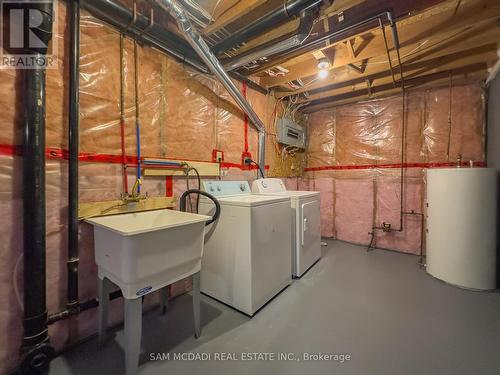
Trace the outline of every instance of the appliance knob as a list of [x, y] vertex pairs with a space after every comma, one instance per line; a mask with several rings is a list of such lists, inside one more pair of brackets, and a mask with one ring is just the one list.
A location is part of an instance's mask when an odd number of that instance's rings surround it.
[[221, 192], [220, 191], [222, 190], [220, 186], [217, 186], [217, 191]]
[[244, 184], [240, 184], [239, 187], [241, 191], [245, 191], [245, 185]]
[[268, 186], [266, 182], [264, 181], [262, 181], [262, 187], [267, 188]]

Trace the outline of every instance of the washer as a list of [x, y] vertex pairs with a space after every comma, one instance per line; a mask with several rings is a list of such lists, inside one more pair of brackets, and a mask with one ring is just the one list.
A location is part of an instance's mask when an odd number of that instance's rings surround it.
[[[218, 220], [207, 234], [202, 260], [201, 281], [201, 292], [218, 300], [246, 314], [251, 316], [282, 290], [291, 283], [291, 256], [290, 252], [291, 238], [290, 198], [283, 196], [252, 195], [248, 181], [214, 181], [203, 181], [204, 190], [215, 196], [219, 201], [221, 208], [221, 214]], [[214, 206], [206, 199], [200, 198], [199, 213], [210, 213]]]
[[291, 235], [292, 271], [294, 277], [300, 277], [320, 259], [321, 255], [321, 233], [320, 210], [320, 193], [315, 191], [288, 191], [281, 179], [275, 178], [262, 178], [254, 181], [252, 185], [252, 193], [281, 196], [286, 196], [291, 198]]

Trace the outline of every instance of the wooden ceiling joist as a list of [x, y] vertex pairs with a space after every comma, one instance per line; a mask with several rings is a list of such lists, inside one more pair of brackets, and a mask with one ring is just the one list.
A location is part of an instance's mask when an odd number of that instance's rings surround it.
[[266, 0], [247, 0], [243, 1], [240, 1], [228, 9], [223, 13], [211, 24], [206, 27], [204, 31], [205, 35], [208, 35], [229, 24], [239, 18], [243, 16], [266, 2]]
[[[346, 9], [342, 13], [342, 18], [338, 13], [328, 19], [328, 30], [332, 31], [345, 29], [347, 27], [352, 27], [369, 18], [374, 16], [391, 10], [396, 19], [408, 17], [410, 15], [428, 8], [443, 1], [441, 0], [413, 0], [409, 1], [395, 0], [366, 0], [361, 3]], [[284, 55], [277, 57], [273, 57], [268, 63], [264, 63], [251, 74], [254, 74], [265, 71], [273, 66], [288, 63], [294, 64], [302, 61], [307, 51], [310, 53], [316, 49], [322, 47], [309, 47], [305, 50], [298, 47]], [[368, 27], [374, 27], [375, 19], [371, 23], [362, 25], [356, 28], [353, 28], [346, 32], [331, 38], [329, 42], [324, 41], [321, 44], [323, 48], [335, 43], [340, 43], [359, 34]], [[326, 32], [325, 27], [315, 27], [307, 43], [310, 43], [321, 38]]]
[[[447, 71], [415, 78], [407, 82], [407, 90], [411, 91], [415, 89], [420, 89], [430, 87], [448, 86], [451, 78], [454, 85], [461, 84], [470, 82], [474, 82], [485, 78], [486, 72], [484, 64], [480, 64], [467, 67], [463, 67], [457, 70], [451, 71]], [[348, 95], [329, 98], [323, 102], [319, 102], [303, 108], [300, 112], [307, 113], [316, 112], [321, 110], [366, 100], [378, 99], [384, 97], [397, 95], [401, 95], [401, 88], [395, 88], [391, 85], [377, 88], [376, 91], [373, 87], [370, 95], [366, 89], [356, 92], [355, 95]]]
[[[464, 0], [456, 16], [453, 16], [455, 2], [446, 1], [445, 6], [441, 4], [418, 15], [399, 22], [398, 27], [403, 56], [430, 45], [444, 42], [458, 33], [465, 32], [470, 28], [490, 22], [492, 26], [500, 15], [500, 2], [491, 0]], [[379, 56], [381, 60], [386, 59], [385, 45], [380, 30], [376, 29], [370, 32], [375, 36], [362, 49], [356, 52], [356, 57], [354, 58], [345, 43], [337, 43], [330, 48], [335, 49], [335, 59], [331, 68], [336, 68], [361, 61], [365, 59], [371, 59]], [[283, 64], [290, 72], [282, 77], [261, 77], [261, 84], [268, 87], [280, 86], [290, 80], [312, 76], [318, 71], [312, 62], [314, 58], [311, 56], [306, 60], [296, 64], [291, 63]]]
[[[446, 41], [446, 43], [430, 46], [414, 54], [408, 55], [403, 58], [403, 64], [409, 64], [421, 61], [425, 62], [439, 57], [457, 54], [457, 57], [469, 50], [489, 45], [488, 49], [495, 49], [498, 41], [500, 41], [500, 27], [494, 28], [484, 26], [470, 30], [466, 35], [457, 35], [458, 42], [452, 39]], [[276, 97], [280, 98], [308, 91], [312, 92], [327, 88], [333, 85], [343, 85], [359, 78], [359, 74], [343, 67], [338, 69], [334, 69], [330, 71], [330, 76], [322, 80], [316, 80], [302, 88], [293, 91], [279, 92], [274, 93]], [[390, 74], [389, 65], [387, 61], [383, 62], [376, 59], [368, 60], [364, 75], [368, 76], [375, 75], [382, 73]], [[393, 65], [397, 66], [397, 60]]]
[[[404, 65], [403, 69], [405, 80], [411, 80], [420, 76], [450, 71], [466, 66], [481, 66], [485, 69], [497, 59], [496, 50], [496, 45], [489, 45], [451, 55], [448, 55], [429, 60], [421, 61], [410, 64]], [[309, 95], [308, 99], [300, 99], [297, 103], [314, 101], [349, 93], [355, 92], [366, 88], [366, 79], [371, 80], [370, 89], [375, 90], [379, 87], [384, 87], [393, 83], [391, 73], [384, 70], [384, 72], [341, 84], [335, 85], [337, 87]], [[398, 80], [396, 85], [400, 86], [401, 81]], [[395, 77], [399, 78], [398, 73]]]

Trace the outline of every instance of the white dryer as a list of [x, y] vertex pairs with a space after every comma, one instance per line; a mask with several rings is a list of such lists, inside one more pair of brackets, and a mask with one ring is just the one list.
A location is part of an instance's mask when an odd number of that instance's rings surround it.
[[[216, 197], [221, 205], [221, 214], [218, 220], [207, 234], [202, 260], [201, 281], [201, 291], [206, 294], [246, 314], [251, 316], [291, 282], [291, 262], [290, 245], [291, 237], [290, 198], [285, 196], [269, 196], [252, 194], [247, 181], [213, 181], [203, 181], [203, 189]], [[210, 213], [214, 206], [208, 199], [200, 198], [199, 213]]]
[[291, 242], [292, 264], [292, 268], [293, 276], [300, 277], [314, 264], [321, 258], [321, 233], [320, 210], [320, 193], [315, 191], [297, 191], [287, 190], [281, 179], [275, 178], [262, 178], [254, 181], [252, 185], [252, 193], [281, 196], [286, 196], [291, 198], [291, 223], [292, 227], [291, 232], [292, 238]]

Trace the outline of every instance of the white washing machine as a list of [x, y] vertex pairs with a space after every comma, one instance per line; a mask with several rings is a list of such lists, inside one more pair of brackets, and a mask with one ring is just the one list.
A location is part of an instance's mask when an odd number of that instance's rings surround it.
[[291, 242], [292, 264], [292, 268], [293, 276], [300, 277], [314, 264], [321, 258], [321, 233], [320, 210], [320, 193], [315, 191], [288, 191], [281, 179], [275, 178], [262, 178], [254, 181], [252, 185], [252, 193], [281, 196], [286, 196], [291, 198], [291, 232], [292, 238]]
[[[291, 280], [291, 235], [290, 198], [283, 196], [252, 195], [248, 181], [213, 181], [203, 181], [204, 190], [215, 196], [221, 204], [221, 216], [207, 234], [202, 260], [201, 281], [201, 291], [206, 294], [246, 314], [251, 316], [289, 284]], [[200, 198], [199, 213], [210, 213], [214, 207], [212, 201]]]

